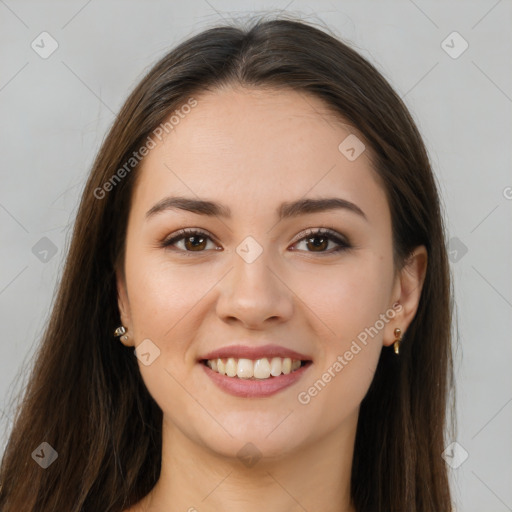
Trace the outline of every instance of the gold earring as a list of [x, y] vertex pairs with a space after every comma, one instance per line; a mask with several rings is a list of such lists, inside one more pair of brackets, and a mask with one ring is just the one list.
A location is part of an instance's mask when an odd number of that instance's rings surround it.
[[121, 325], [115, 329], [114, 336], [117, 337], [124, 335], [126, 333], [126, 329], [125, 327]]
[[128, 340], [128, 336], [126, 333], [127, 331], [125, 327], [124, 326], [120, 326], [115, 330], [114, 335], [116, 337], [122, 337], [123, 340], [126, 341]]
[[395, 354], [399, 355], [399, 350], [400, 344], [402, 340], [402, 333], [400, 328], [396, 328], [394, 331], [395, 338], [396, 338], [393, 345]]

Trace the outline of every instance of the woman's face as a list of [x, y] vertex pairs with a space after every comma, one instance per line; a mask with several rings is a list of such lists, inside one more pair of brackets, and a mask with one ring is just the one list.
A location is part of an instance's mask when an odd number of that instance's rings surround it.
[[[414, 314], [419, 291], [414, 272], [398, 273], [394, 269], [390, 212], [384, 191], [371, 167], [368, 147], [364, 150], [354, 128], [333, 120], [319, 99], [291, 91], [234, 90], [229, 88], [196, 96], [197, 104], [145, 158], [134, 192], [128, 225], [124, 276], [118, 279], [120, 310], [130, 338], [126, 344], [138, 346], [139, 367], [146, 386], [164, 413], [164, 423], [197, 445], [232, 457], [249, 441], [264, 455], [282, 455], [355, 428], [359, 406], [371, 383], [383, 344], [392, 344], [396, 326], [404, 331]], [[337, 199], [331, 208], [308, 208], [304, 200]], [[174, 239], [178, 231], [184, 228], [201, 232]], [[171, 198], [187, 198], [180, 205]], [[321, 228], [329, 233], [310, 234]]]

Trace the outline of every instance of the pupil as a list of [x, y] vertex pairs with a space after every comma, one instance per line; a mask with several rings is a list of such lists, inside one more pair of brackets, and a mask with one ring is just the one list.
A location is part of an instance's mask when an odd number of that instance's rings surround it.
[[321, 242], [317, 243], [313, 243], [313, 246], [316, 248], [323, 246], [326, 240], [326, 238], [318, 236], [316, 236], [309, 239], [310, 242], [314, 240], [321, 240]]
[[200, 241], [196, 243], [191, 243], [191, 246], [195, 248], [200, 247], [201, 245], [204, 241], [204, 237], [194, 236], [192, 236], [188, 238], [189, 243], [191, 242], [189, 241], [196, 239]]

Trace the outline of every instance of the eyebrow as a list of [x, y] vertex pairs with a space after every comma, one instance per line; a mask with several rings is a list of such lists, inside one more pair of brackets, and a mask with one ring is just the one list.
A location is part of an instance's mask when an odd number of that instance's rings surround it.
[[[365, 213], [355, 204], [342, 198], [333, 197], [316, 199], [312, 198], [307, 198], [289, 202], [283, 202], [277, 209], [276, 213], [279, 220], [295, 217], [302, 215], [321, 212], [338, 209], [342, 209], [356, 214], [367, 220]], [[163, 199], [154, 205], [146, 214], [147, 219], [165, 211], [176, 209], [188, 211], [199, 215], [212, 216], [216, 216], [228, 219], [232, 217], [230, 208], [214, 201], [178, 196], [171, 196]]]

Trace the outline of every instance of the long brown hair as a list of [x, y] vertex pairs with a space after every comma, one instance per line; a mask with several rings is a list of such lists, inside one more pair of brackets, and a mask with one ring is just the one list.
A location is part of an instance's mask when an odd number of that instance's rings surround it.
[[[291, 89], [319, 97], [333, 112], [356, 127], [373, 150], [375, 170], [382, 179], [391, 212], [395, 262], [400, 269], [414, 247], [424, 244], [428, 252], [428, 267], [417, 313], [405, 335], [398, 358], [384, 347], [372, 384], [361, 405], [355, 445], [351, 485], [352, 499], [358, 511], [440, 512], [452, 509], [447, 472], [442, 456], [448, 419], [448, 404], [453, 386], [451, 336], [451, 289], [441, 209], [435, 181], [422, 139], [405, 105], [378, 71], [361, 56], [337, 38], [311, 24], [281, 17], [277, 19], [256, 19], [249, 27], [225, 26], [209, 29], [185, 41], [162, 58], [150, 71], [127, 99], [105, 140], [84, 189], [60, 286], [21, 404], [17, 408], [0, 471], [0, 509], [4, 512], [98, 511], [121, 512], [147, 495], [160, 477], [162, 412], [144, 385], [133, 353], [113, 338], [113, 329], [120, 324], [115, 276], [116, 266], [123, 258], [127, 221], [137, 164], [114, 183], [112, 179], [161, 123], [195, 94], [232, 84], [253, 87]], [[32, 453], [45, 441], [58, 452], [58, 459], [45, 470], [32, 460]]]

